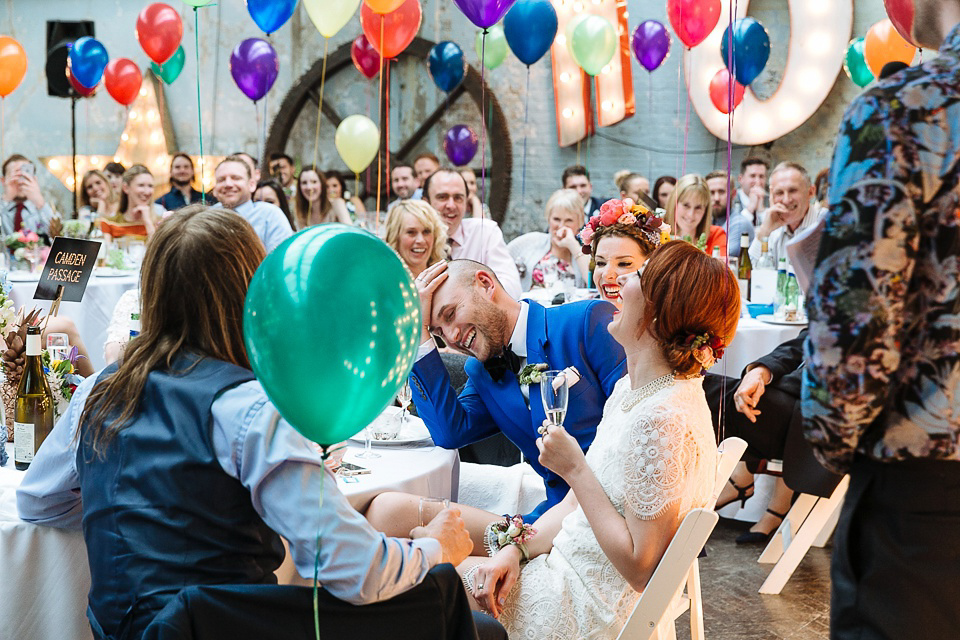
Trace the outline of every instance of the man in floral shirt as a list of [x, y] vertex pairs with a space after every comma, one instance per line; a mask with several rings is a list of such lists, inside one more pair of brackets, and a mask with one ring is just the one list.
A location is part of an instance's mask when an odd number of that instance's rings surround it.
[[836, 533], [832, 571], [831, 638], [907, 638], [921, 625], [926, 638], [955, 638], [960, 628], [960, 423], [960, 79], [960, 0], [906, 0], [887, 4], [924, 49], [939, 49], [939, 56], [885, 79], [854, 101], [842, 121], [830, 175], [830, 208], [809, 293], [810, 325], [802, 400], [805, 434], [825, 466], [851, 475], [851, 482]]

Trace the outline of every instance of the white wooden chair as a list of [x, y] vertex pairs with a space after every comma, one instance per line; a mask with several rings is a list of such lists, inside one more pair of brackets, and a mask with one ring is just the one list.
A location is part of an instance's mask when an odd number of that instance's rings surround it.
[[746, 442], [739, 438], [726, 438], [718, 448], [718, 467], [713, 495], [705, 508], [694, 509], [685, 516], [620, 634], [617, 640], [676, 640], [676, 619], [689, 609], [692, 640], [704, 640], [704, 630], [698, 556], [712, 532], [719, 518], [713, 508], [720, 493], [746, 448]]

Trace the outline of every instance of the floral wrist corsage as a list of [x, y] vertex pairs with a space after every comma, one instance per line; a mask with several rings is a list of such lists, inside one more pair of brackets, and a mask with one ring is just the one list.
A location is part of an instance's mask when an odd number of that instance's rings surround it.
[[503, 521], [491, 523], [487, 528], [485, 538], [485, 544], [488, 555], [492, 557], [498, 551], [509, 545], [516, 545], [521, 552], [524, 561], [529, 560], [529, 555], [525, 545], [536, 533], [536, 529], [524, 522], [521, 514], [512, 516], [505, 516]]

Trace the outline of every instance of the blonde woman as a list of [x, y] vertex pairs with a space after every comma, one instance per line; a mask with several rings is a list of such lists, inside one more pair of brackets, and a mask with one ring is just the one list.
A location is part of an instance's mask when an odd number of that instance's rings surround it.
[[154, 177], [146, 166], [136, 163], [124, 173], [122, 179], [119, 211], [114, 216], [102, 216], [98, 218], [101, 230], [108, 240], [126, 236], [136, 240], [145, 240], [153, 235], [160, 221], [166, 212], [164, 208], [153, 201], [155, 186]]
[[80, 193], [80, 200], [81, 206], [77, 214], [80, 220], [91, 222], [100, 217], [111, 217], [117, 214], [119, 206], [118, 197], [111, 185], [110, 179], [99, 170], [94, 169], [87, 172], [82, 179]]
[[[688, 237], [689, 241], [701, 248], [710, 256], [715, 246], [719, 248], [720, 255], [725, 257], [727, 253], [727, 236], [722, 227], [712, 224], [709, 189], [704, 178], [697, 174], [687, 174], [680, 179], [667, 202], [665, 222], [670, 225], [675, 238], [682, 239]], [[701, 246], [701, 239], [705, 234], [705, 245]]]
[[521, 277], [521, 284], [524, 291], [540, 287], [549, 287], [555, 279], [571, 279], [577, 287], [585, 287], [589, 270], [589, 256], [584, 255], [576, 234], [584, 226], [584, 202], [574, 189], [561, 189], [554, 192], [547, 201], [545, 208], [547, 232], [530, 232], [515, 239], [508, 244], [508, 250], [515, 261]]
[[385, 223], [385, 242], [395, 250], [415, 278], [429, 266], [447, 257], [447, 237], [446, 226], [435, 209], [425, 201], [407, 199], [396, 202], [390, 209]]

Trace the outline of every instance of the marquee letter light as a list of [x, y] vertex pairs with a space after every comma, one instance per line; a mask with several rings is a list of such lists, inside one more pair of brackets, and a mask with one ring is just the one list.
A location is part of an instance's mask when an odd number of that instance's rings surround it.
[[602, 127], [610, 126], [632, 116], [635, 112], [630, 55], [626, 0], [603, 1], [599, 0], [551, 0], [558, 16], [558, 31], [551, 50], [559, 146], [564, 147], [577, 143], [594, 133], [594, 114], [590, 99], [590, 77], [576, 64], [566, 45], [566, 27], [575, 16], [588, 13], [608, 19], [617, 30], [619, 47], [612, 60], [595, 79], [597, 124]]
[[[734, 112], [732, 143], [749, 146], [763, 144], [784, 136], [797, 128], [813, 115], [825, 100], [841, 71], [847, 45], [852, 35], [853, 15], [853, 0], [789, 0], [790, 34], [787, 60], [780, 85], [768, 100], [762, 102], [750, 89]], [[724, 65], [720, 50], [720, 41], [728, 24], [730, 0], [722, 0], [721, 20], [715, 29], [701, 45], [684, 54], [687, 86], [693, 106], [706, 128], [717, 138], [727, 139], [727, 116], [716, 109], [709, 96], [709, 82]], [[749, 0], [740, 0], [735, 20], [746, 17], [749, 6]]]

